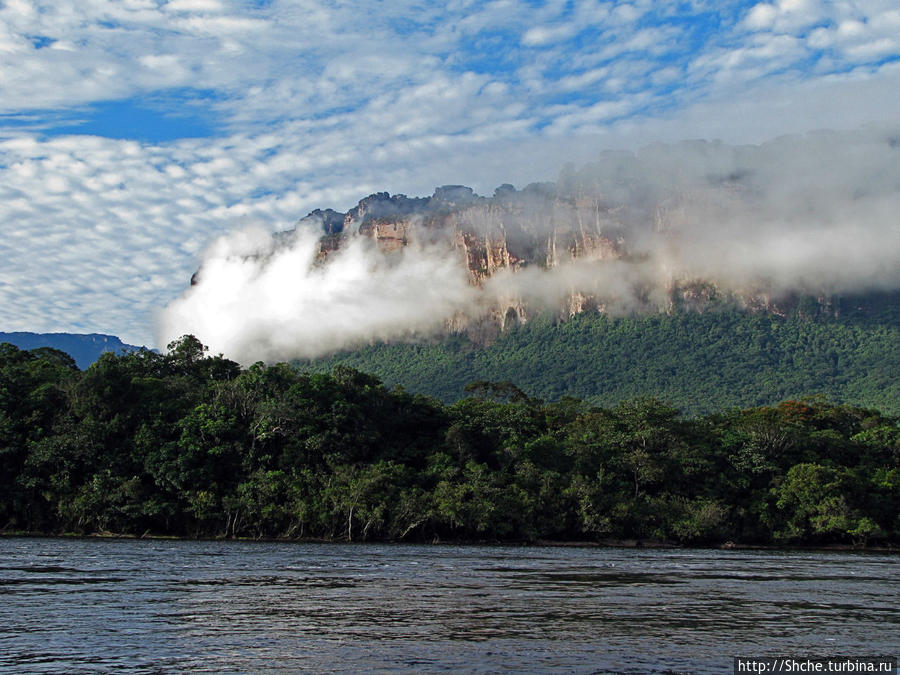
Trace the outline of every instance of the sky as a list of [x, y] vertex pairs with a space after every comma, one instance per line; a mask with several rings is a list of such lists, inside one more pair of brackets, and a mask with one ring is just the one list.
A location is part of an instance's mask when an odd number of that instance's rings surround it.
[[156, 346], [154, 325], [161, 310], [184, 292], [205, 248], [218, 236], [247, 227], [284, 231], [315, 207], [345, 210], [373, 191], [429, 196], [439, 184], [465, 184], [488, 196], [499, 184], [554, 180], [565, 162], [586, 163], [606, 149], [637, 149], [653, 142], [704, 139], [747, 145], [821, 129], [849, 130], [900, 120], [900, 9], [894, 0], [851, 0], [558, 2], [230, 0], [0, 0], [0, 331], [111, 333], [132, 344]]

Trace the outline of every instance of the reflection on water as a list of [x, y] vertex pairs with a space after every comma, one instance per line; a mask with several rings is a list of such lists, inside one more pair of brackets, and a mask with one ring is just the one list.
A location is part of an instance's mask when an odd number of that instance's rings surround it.
[[900, 578], [896, 557], [872, 554], [740, 551], [302, 544], [0, 538], [0, 668], [17, 672], [180, 671], [237, 672], [305, 671], [478, 672], [731, 672], [732, 656], [898, 654]]

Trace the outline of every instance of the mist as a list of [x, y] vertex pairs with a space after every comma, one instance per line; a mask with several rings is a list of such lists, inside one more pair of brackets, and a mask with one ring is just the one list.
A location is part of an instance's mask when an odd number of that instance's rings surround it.
[[321, 254], [322, 220], [307, 218], [291, 233], [276, 235], [254, 228], [225, 235], [210, 245], [199, 264], [198, 282], [160, 313], [157, 330], [161, 344], [187, 333], [241, 363], [314, 357], [372, 342], [422, 339], [513, 306], [556, 311], [576, 293], [592, 297], [597, 308], [612, 314], [665, 310], [673, 282], [704, 281], [727, 293], [762, 292], [776, 297], [790, 293], [833, 294], [900, 289], [900, 128], [881, 128], [780, 137], [761, 145], [732, 146], [720, 142], [696, 141], [648, 146], [636, 152], [604, 152], [587, 166], [562, 168], [557, 181], [516, 190], [498, 188], [496, 196], [454, 206], [457, 226], [493, 241], [502, 236], [510, 250], [551, 246], [565, 233], [602, 239], [616, 248], [616, 256], [575, 256], [563, 252], [504, 267], [483, 279], [473, 279], [453, 233], [427, 229], [418, 214], [408, 215], [412, 235], [399, 250], [381, 251], [371, 237], [345, 231], [338, 249]]
[[287, 245], [268, 233], [255, 229], [221, 237], [209, 248], [202, 262], [200, 281], [164, 310], [157, 327], [165, 342], [188, 333], [196, 335], [215, 353], [222, 353], [244, 364], [316, 356], [368, 341], [398, 339], [424, 335], [439, 330], [448, 317], [472, 307], [479, 300], [475, 289], [468, 284], [464, 269], [441, 249], [413, 246], [389, 258], [380, 255], [368, 240], [358, 239], [330, 256], [326, 264], [316, 264], [319, 233], [310, 230], [298, 231]]

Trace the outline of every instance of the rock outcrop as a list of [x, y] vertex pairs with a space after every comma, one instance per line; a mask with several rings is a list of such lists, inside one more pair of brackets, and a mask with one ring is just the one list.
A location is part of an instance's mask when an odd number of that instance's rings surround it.
[[[383, 192], [370, 195], [344, 214], [329, 210], [315, 210], [297, 223], [297, 227], [321, 227], [319, 259], [325, 261], [330, 253], [359, 237], [370, 239], [381, 253], [390, 255], [412, 244], [425, 246], [444, 245], [465, 267], [471, 284], [479, 288], [501, 271], [513, 273], [529, 267], [551, 269], [575, 260], [595, 261], [617, 259], [627, 255], [626, 239], [613, 209], [595, 200], [558, 196], [554, 184], [534, 184], [518, 192], [512, 185], [501, 185], [490, 198], [479, 196], [469, 187], [455, 185], [438, 187], [430, 198], [415, 198]], [[495, 306], [488, 308], [483, 319], [459, 316], [450, 322], [449, 330], [464, 330], [484, 336], [506, 328], [509, 324], [529, 320], [530, 309], [521, 297], [498, 297]], [[560, 314], [566, 316], [597, 307], [598, 303], [589, 295], [573, 290], [560, 309]]]

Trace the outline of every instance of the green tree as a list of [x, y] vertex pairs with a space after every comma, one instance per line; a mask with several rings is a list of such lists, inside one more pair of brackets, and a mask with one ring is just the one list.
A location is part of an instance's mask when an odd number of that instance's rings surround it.
[[847, 539], [857, 535], [868, 537], [881, 533], [871, 520], [854, 507], [861, 487], [859, 477], [847, 468], [836, 468], [810, 463], [803, 463], [792, 467], [787, 473], [784, 480], [776, 489], [777, 507], [785, 512], [785, 528], [775, 534], [781, 540], [820, 540], [831, 537]]

